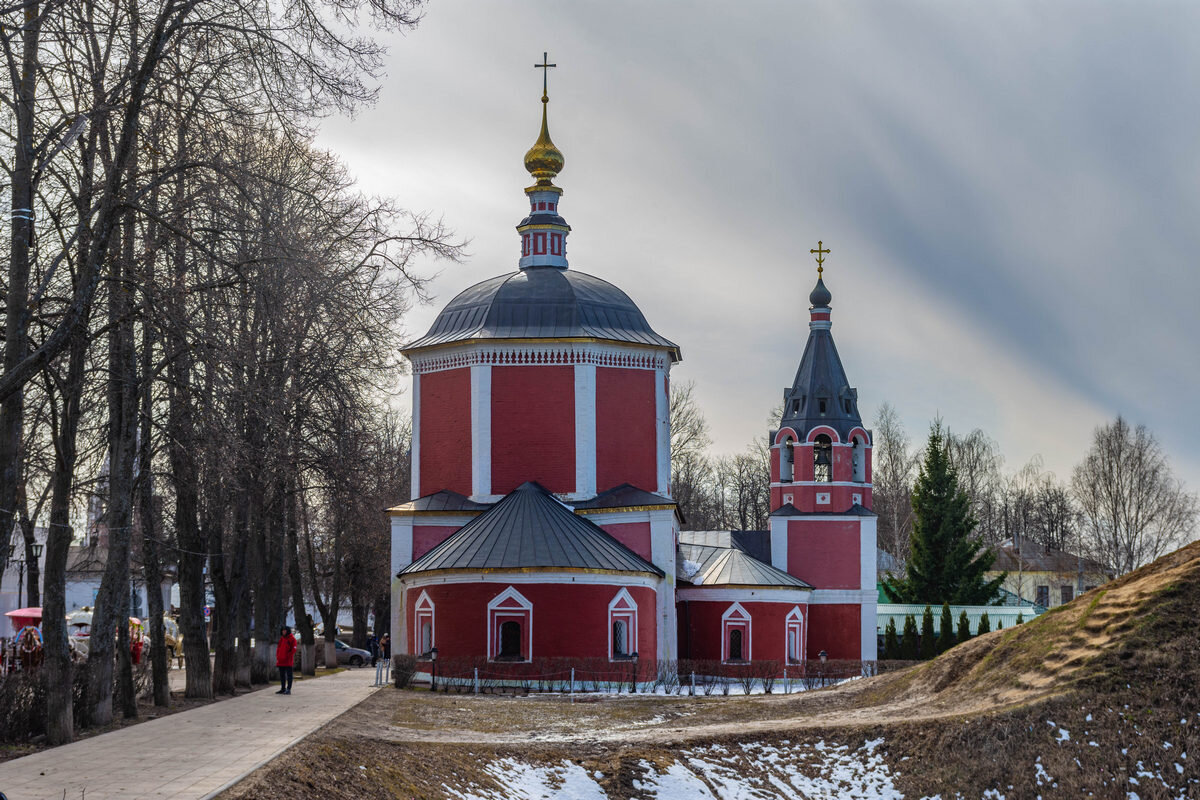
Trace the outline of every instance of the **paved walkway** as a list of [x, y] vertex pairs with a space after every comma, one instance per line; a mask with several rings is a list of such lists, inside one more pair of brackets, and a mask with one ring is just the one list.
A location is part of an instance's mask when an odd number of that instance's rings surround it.
[[279, 696], [270, 688], [134, 725], [0, 764], [0, 790], [11, 800], [64, 800], [96, 800], [112, 798], [173, 798], [197, 800], [213, 796], [359, 702], [373, 692], [374, 670], [367, 667], [296, 682], [291, 696]]

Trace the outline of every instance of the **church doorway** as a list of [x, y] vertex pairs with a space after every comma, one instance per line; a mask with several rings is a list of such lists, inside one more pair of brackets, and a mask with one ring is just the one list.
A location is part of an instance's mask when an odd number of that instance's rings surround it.
[[521, 628], [520, 623], [513, 621], [506, 621], [500, 627], [500, 650], [498, 658], [516, 660], [521, 659]]

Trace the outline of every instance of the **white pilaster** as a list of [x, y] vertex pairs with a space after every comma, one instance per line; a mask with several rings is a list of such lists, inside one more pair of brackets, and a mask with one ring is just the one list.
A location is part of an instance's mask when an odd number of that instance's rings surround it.
[[576, 364], [574, 368], [574, 380], [576, 476], [574, 496], [580, 499], [587, 499], [596, 496], [596, 368], [594, 364]]
[[657, 493], [664, 496], [670, 496], [670, 462], [671, 458], [670, 447], [670, 432], [668, 382], [670, 364], [668, 360], [666, 367], [655, 370], [656, 423]]
[[412, 562], [413, 532], [413, 518], [408, 516], [392, 516], [391, 521], [391, 613], [390, 630], [393, 641], [393, 653], [408, 653], [406, 637], [407, 626], [402, 625], [404, 596], [402, 584], [396, 576], [398, 572]]
[[650, 512], [651, 544], [651, 562], [664, 572], [664, 577], [656, 594], [657, 642], [658, 659], [663, 660], [672, 660], [676, 658], [677, 634], [676, 599], [676, 546], [677, 536], [675, 514], [673, 510], [658, 510]]
[[787, 531], [788, 519], [784, 517], [769, 517], [770, 529], [771, 565], [783, 571], [787, 572]]
[[491, 365], [476, 365], [470, 366], [471, 386], [472, 487], [472, 499], [479, 501], [486, 496], [490, 496], [492, 491], [491, 470]]
[[411, 478], [410, 496], [414, 499], [420, 497], [420, 429], [420, 374], [414, 371], [412, 379], [412, 425], [410, 454], [411, 462], [410, 474]]
[[878, 647], [877, 632], [877, 605], [878, 601], [877, 586], [877, 519], [873, 517], [861, 517], [860, 522], [861, 587], [863, 594], [863, 600], [861, 608], [861, 661], [876, 660]]

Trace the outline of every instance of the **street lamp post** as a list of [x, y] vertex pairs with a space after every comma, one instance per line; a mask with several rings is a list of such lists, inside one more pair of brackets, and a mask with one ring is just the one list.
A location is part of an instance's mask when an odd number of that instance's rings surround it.
[[430, 650], [431, 668], [431, 692], [437, 692], [437, 678], [436, 667], [438, 650], [435, 646]]
[[[23, 608], [22, 594], [24, 587], [25, 570], [27, 563], [23, 554], [19, 559], [16, 555], [18, 546], [14, 543], [9, 543], [7, 557], [10, 566], [17, 566], [19, 570], [18, 587], [18, 608]], [[40, 559], [44, 545], [40, 543], [34, 542], [31, 547], [33, 558]]]

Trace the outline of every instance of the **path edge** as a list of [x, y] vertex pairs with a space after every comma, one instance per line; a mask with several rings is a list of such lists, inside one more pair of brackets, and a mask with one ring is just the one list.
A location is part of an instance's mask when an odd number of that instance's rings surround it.
[[[282, 756], [297, 744], [317, 731], [333, 723], [375, 694], [373, 691], [337, 715], [309, 729], [284, 745], [280, 750], [236, 776], [212, 791], [202, 796], [199, 800], [213, 800], [223, 793], [233, 788], [255, 772]], [[385, 688], [381, 686], [372, 688]]]

